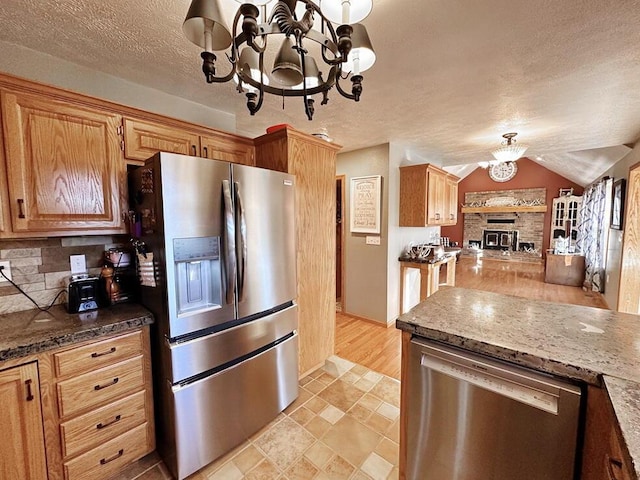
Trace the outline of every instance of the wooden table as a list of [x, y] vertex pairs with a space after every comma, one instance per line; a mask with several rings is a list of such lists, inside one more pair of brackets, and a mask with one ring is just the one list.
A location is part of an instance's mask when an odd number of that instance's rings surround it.
[[[440, 285], [455, 286], [455, 273], [456, 255], [451, 255], [433, 263], [406, 261], [400, 261], [400, 314], [404, 314], [404, 286], [406, 270], [412, 268], [420, 270], [420, 301], [423, 301], [438, 290]], [[446, 280], [442, 284], [440, 281], [440, 267], [445, 264], [446, 274]]]

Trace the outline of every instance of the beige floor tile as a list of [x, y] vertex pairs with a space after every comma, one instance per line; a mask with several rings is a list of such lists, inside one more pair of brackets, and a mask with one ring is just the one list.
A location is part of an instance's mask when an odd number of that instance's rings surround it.
[[339, 455], [335, 455], [324, 467], [323, 471], [329, 478], [334, 480], [347, 479], [350, 477], [355, 470], [355, 467], [352, 465], [345, 459]]
[[399, 407], [400, 397], [400, 382], [394, 379], [388, 377], [384, 377], [369, 391], [389, 404]]
[[313, 395], [312, 393], [305, 389], [301, 388], [300, 387], [298, 396], [284, 411], [285, 414], [289, 414], [294, 411], [308, 401]]
[[395, 421], [399, 416], [399, 407], [390, 404], [384, 401], [375, 411], [380, 414], [393, 421]]
[[303, 406], [299, 408], [290, 415], [292, 419], [301, 425], [306, 425], [310, 420], [314, 418], [316, 414], [310, 410]]
[[273, 480], [279, 477], [280, 473], [277, 467], [272, 463], [266, 459], [261, 462], [253, 469], [245, 475], [244, 480]]
[[365, 423], [369, 418], [373, 412], [370, 409], [366, 408], [358, 403], [356, 403], [347, 413], [351, 415], [362, 423]]
[[[199, 473], [206, 478], [218, 470], [233, 458], [237, 454], [249, 445], [249, 442], [244, 442], [244, 443], [233, 449], [217, 459], [213, 462], [200, 469], [197, 473]], [[191, 480], [191, 477], [188, 477], [188, 480]]]
[[399, 468], [395, 466], [387, 478], [387, 480], [399, 480]]
[[385, 437], [384, 436], [374, 451], [376, 453], [393, 465], [396, 466], [398, 465], [399, 455], [399, 445], [395, 442]]
[[285, 418], [281, 422], [277, 424], [254, 441], [254, 445], [260, 449], [270, 461], [282, 470], [286, 469], [314, 443], [314, 437], [304, 428], [289, 418]]
[[318, 413], [325, 409], [328, 404], [326, 401], [318, 397], [313, 397], [308, 401], [306, 402], [305, 407], [317, 414]]
[[309, 375], [299, 381], [299, 385], [302, 386], [306, 385], [308, 383], [314, 379], [314, 378]]
[[342, 375], [353, 368], [355, 364], [345, 359], [343, 359], [334, 355], [328, 358], [325, 363], [323, 370], [337, 377]]
[[362, 378], [358, 375], [357, 375], [351, 371], [349, 371], [345, 373], [340, 377], [338, 378], [343, 381], [350, 384], [354, 384]]
[[285, 472], [286, 477], [290, 480], [312, 480], [317, 474], [319, 470], [315, 465], [305, 458], [303, 457], [300, 459]]
[[243, 479], [243, 472], [238, 469], [232, 462], [226, 462], [221, 468], [207, 476], [207, 480], [239, 480]]
[[393, 441], [397, 443], [399, 443], [400, 433], [400, 423], [398, 418], [387, 431], [385, 435], [388, 438]]
[[365, 394], [358, 402], [358, 404], [372, 411], [374, 411], [382, 404], [382, 400], [375, 396], [370, 394]]
[[261, 452], [257, 448], [252, 445], [248, 445], [248, 446], [232, 458], [231, 461], [244, 473], [246, 473], [258, 464], [265, 458]]
[[329, 447], [322, 443], [323, 442], [318, 441], [307, 450], [303, 455], [321, 470], [332, 457], [335, 453]]
[[355, 387], [364, 392], [367, 392], [371, 390], [375, 385], [375, 383], [367, 379], [363, 378], [362, 378], [355, 382], [354, 385]]
[[334, 381], [336, 380], [337, 376], [331, 374], [327, 372], [323, 372], [321, 375], [316, 378], [316, 380], [326, 385], [328, 385]]
[[360, 465], [369, 454], [373, 451], [380, 441], [382, 436], [366, 426], [362, 424], [347, 414], [338, 422], [328, 430], [326, 434], [322, 437], [322, 441], [336, 452], [354, 465]]
[[384, 376], [381, 374], [376, 372], [370, 371], [369, 372], [365, 374], [362, 378], [371, 381], [375, 384], [379, 382]]
[[374, 480], [386, 480], [393, 469], [393, 465], [380, 456], [375, 453], [371, 453], [362, 464], [361, 470], [370, 476]]
[[393, 421], [383, 416], [376, 412], [373, 412], [372, 414], [364, 423], [375, 431], [383, 435], [387, 432], [389, 428], [393, 423]]
[[314, 394], [317, 394], [322, 391], [327, 387], [327, 385], [315, 379], [304, 386], [305, 389]]
[[[166, 480], [172, 477], [167, 477], [159, 465], [155, 465], [140, 475], [133, 477], [126, 477], [126, 478], [138, 480]], [[117, 479], [118, 477], [114, 477]]]
[[354, 364], [353, 369], [349, 370], [357, 375], [362, 376], [371, 371], [367, 368], [363, 366], [358, 364]]
[[318, 394], [318, 396], [346, 413], [363, 395], [362, 391], [351, 385], [338, 379]]
[[320, 439], [331, 427], [331, 423], [320, 417], [316, 416], [305, 425], [305, 427], [316, 439]]
[[333, 425], [342, 418], [345, 414], [345, 412], [337, 408], [332, 405], [329, 405], [318, 415], [323, 418]]
[[358, 470], [351, 478], [350, 480], [371, 480], [371, 477], [365, 473], [360, 470]]

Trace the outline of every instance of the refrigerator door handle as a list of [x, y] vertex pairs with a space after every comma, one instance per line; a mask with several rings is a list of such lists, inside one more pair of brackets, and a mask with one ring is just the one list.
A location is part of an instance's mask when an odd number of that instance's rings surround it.
[[238, 250], [238, 298], [240, 302], [243, 298], [245, 271], [247, 252], [247, 228], [245, 212], [243, 206], [242, 196], [241, 194], [239, 182], [234, 182], [234, 184], [236, 195], [236, 202], [238, 213], [240, 236], [240, 247]]
[[222, 180], [224, 204], [224, 240], [226, 251], [226, 274], [227, 278], [226, 293], [226, 300], [227, 304], [233, 304], [235, 300], [234, 297], [234, 280], [237, 262], [236, 253], [236, 240], [234, 215], [232, 203], [232, 197], [231, 188], [229, 180]]

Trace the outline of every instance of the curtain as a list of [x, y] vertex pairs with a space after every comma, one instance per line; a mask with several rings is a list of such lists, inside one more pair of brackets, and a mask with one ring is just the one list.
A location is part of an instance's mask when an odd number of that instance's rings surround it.
[[604, 292], [607, 241], [610, 222], [610, 210], [612, 185], [613, 181], [611, 178], [606, 178], [592, 185], [584, 191], [580, 215], [580, 221], [576, 243], [577, 250], [585, 256], [585, 274], [584, 287], [599, 292]]

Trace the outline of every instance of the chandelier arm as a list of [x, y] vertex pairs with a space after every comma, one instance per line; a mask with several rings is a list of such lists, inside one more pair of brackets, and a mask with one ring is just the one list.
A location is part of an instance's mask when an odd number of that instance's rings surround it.
[[347, 99], [356, 100], [356, 96], [344, 90], [340, 85], [341, 73], [342, 72], [338, 71], [336, 73], [336, 79], [335, 84], [336, 88], [341, 95]]

